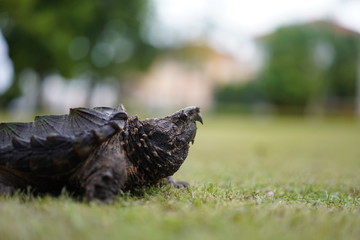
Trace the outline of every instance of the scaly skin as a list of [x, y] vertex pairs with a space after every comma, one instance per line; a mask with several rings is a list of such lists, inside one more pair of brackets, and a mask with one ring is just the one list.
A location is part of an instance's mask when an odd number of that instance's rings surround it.
[[129, 159], [128, 166], [128, 172], [129, 178], [125, 185], [126, 190], [135, 186], [152, 185], [157, 183], [162, 179], [173, 175], [180, 167], [188, 154], [189, 146], [194, 140], [196, 132], [196, 121], [202, 121], [198, 107], [188, 107], [177, 112], [170, 116], [162, 118], [148, 119], [141, 121], [136, 118], [129, 119], [128, 124], [128, 130], [124, 132], [124, 137], [125, 141], [122, 143]]

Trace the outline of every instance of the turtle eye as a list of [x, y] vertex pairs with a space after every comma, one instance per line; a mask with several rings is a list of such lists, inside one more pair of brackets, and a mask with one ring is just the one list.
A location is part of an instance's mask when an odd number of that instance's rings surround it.
[[184, 113], [183, 112], [180, 116], [180, 118], [182, 121], [186, 121], [188, 118], [188, 116]]
[[128, 117], [126, 113], [124, 112], [121, 112], [117, 113], [113, 116], [111, 120], [126, 120]]

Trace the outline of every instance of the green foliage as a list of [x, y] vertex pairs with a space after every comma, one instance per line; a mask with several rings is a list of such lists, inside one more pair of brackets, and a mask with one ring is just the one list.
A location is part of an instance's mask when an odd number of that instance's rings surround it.
[[263, 83], [264, 91], [268, 99], [277, 104], [286, 104], [303, 106], [314, 100], [317, 101], [325, 97], [346, 98], [353, 98], [355, 94], [356, 77], [359, 52], [359, 45], [360, 35], [355, 36], [355, 33], [346, 33], [327, 23], [320, 23], [312, 25], [303, 25], [280, 28], [275, 33], [265, 40], [265, 46], [268, 56], [268, 61], [259, 78]]
[[326, 119], [322, 121], [311, 121], [304, 119], [281, 118], [269, 120], [236, 116], [229, 117], [220, 116], [207, 120], [205, 126], [200, 126], [195, 144], [191, 147], [190, 156], [177, 174], [176, 179], [190, 181], [191, 187], [187, 189], [172, 189], [167, 186], [147, 189], [139, 196], [133, 196], [126, 193], [119, 196], [119, 200], [112, 205], [90, 204], [77, 202], [65, 195], [58, 199], [17, 196], [8, 198], [0, 198], [0, 233], [3, 239], [183, 239], [358, 239], [360, 219], [359, 157], [360, 127], [357, 122], [346, 119]]
[[307, 38], [310, 36], [306, 32], [302, 31], [296, 27], [292, 28], [279, 29], [268, 41], [266, 46], [268, 57], [268, 59], [264, 69], [260, 77], [259, 77], [265, 92], [267, 98], [273, 102], [278, 104], [303, 105], [306, 103], [310, 95], [311, 87], [313, 85], [311, 81], [319, 81], [319, 79], [307, 79], [306, 74], [309, 78], [313, 77], [309, 75], [314, 71], [314, 65], [310, 58], [311, 58], [310, 52], [305, 49], [309, 49]]
[[264, 95], [259, 85], [259, 81], [252, 81], [246, 84], [234, 85], [226, 85], [216, 90], [215, 97], [216, 98], [218, 102], [225, 104], [238, 103], [242, 102], [243, 103], [250, 103], [254, 101], [254, 99], [260, 100], [264, 98]]
[[238, 102], [253, 102], [264, 99], [278, 106], [293, 106], [302, 108], [315, 103], [324, 107], [327, 101], [335, 100], [348, 103], [353, 104], [355, 95], [357, 72], [357, 66], [360, 49], [360, 35], [327, 22], [317, 22], [310, 24], [281, 27], [272, 34], [265, 37], [259, 41], [263, 48], [265, 55], [265, 65], [256, 79], [248, 84], [241, 87], [227, 87], [221, 90], [218, 96], [218, 101], [224, 101], [223, 96], [229, 93], [231, 88], [232, 93], [228, 97], [227, 101]]
[[9, 46], [10, 57], [14, 63], [16, 78], [14, 84], [17, 84], [18, 77], [23, 69], [32, 69], [39, 75], [41, 81], [46, 75], [56, 72], [67, 78], [87, 74], [93, 79], [98, 81], [109, 76], [114, 76], [119, 78], [129, 70], [146, 68], [151, 62], [156, 53], [155, 49], [146, 42], [141, 35], [149, 8], [147, 0], [122, 1], [112, 0], [83, 0], [75, 1], [65, 0], [61, 1], [57, 0], [52, 1], [40, 0], [21, 0], [17, 1], [5, 0], [0, 3], [0, 19], [1, 27]]

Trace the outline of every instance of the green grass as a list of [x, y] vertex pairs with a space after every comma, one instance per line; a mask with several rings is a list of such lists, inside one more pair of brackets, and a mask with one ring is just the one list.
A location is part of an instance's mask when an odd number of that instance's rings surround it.
[[190, 182], [191, 187], [187, 189], [172, 189], [168, 187], [154, 188], [144, 191], [142, 196], [131, 196], [124, 193], [114, 205], [89, 204], [77, 202], [66, 196], [56, 199], [48, 197], [44, 198], [22, 197], [0, 198], [0, 239], [191, 239], [360, 239], [360, 123], [347, 119], [327, 119], [323, 120], [286, 118], [272, 119], [234, 116], [205, 119], [205, 125], [199, 127], [196, 141], [190, 152], [188, 159], [176, 175], [177, 179]]

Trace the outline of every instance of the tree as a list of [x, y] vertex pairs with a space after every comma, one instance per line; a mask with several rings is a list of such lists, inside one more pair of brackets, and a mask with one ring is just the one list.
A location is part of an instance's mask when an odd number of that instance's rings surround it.
[[119, 77], [131, 69], [144, 69], [149, 65], [156, 54], [157, 50], [149, 45], [141, 36], [143, 25], [146, 19], [149, 3], [145, 0], [126, 1], [122, 0], [81, 0], [76, 1], [66, 0], [35, 0], [31, 1], [25, 0], [3, 0], [0, 6], [0, 21], [5, 38], [8, 42], [10, 57], [14, 63], [15, 77], [13, 84], [7, 95], [13, 97], [18, 94], [19, 74], [26, 69], [32, 69], [38, 74], [40, 82], [48, 75], [55, 72], [66, 78], [87, 74], [92, 81], [99, 81], [108, 76], [114, 76]]
[[312, 104], [324, 105], [327, 100], [335, 98], [344, 101], [355, 98], [356, 70], [356, 66], [358, 59], [358, 51], [360, 35], [356, 33], [329, 22], [315, 22], [310, 24], [282, 27], [269, 37], [264, 39], [264, 44], [268, 58], [265, 67], [258, 78], [262, 83], [263, 91], [268, 99], [275, 104], [281, 105], [308, 106]]
[[[320, 21], [306, 24], [281, 27], [271, 34], [258, 39], [259, 43], [263, 48], [265, 57], [264, 66], [254, 81], [242, 86], [235, 87], [225, 101], [230, 102], [229, 96], [239, 95], [231, 99], [241, 102], [267, 101], [279, 107], [290, 107], [299, 110], [306, 109], [322, 109], [326, 107], [334, 107], [334, 103], [340, 107], [345, 106], [354, 107], [356, 91], [357, 65], [359, 58], [359, 46], [360, 34], [352, 31], [330, 22]], [[222, 100], [229, 90], [225, 88], [218, 93], [218, 99]]]

